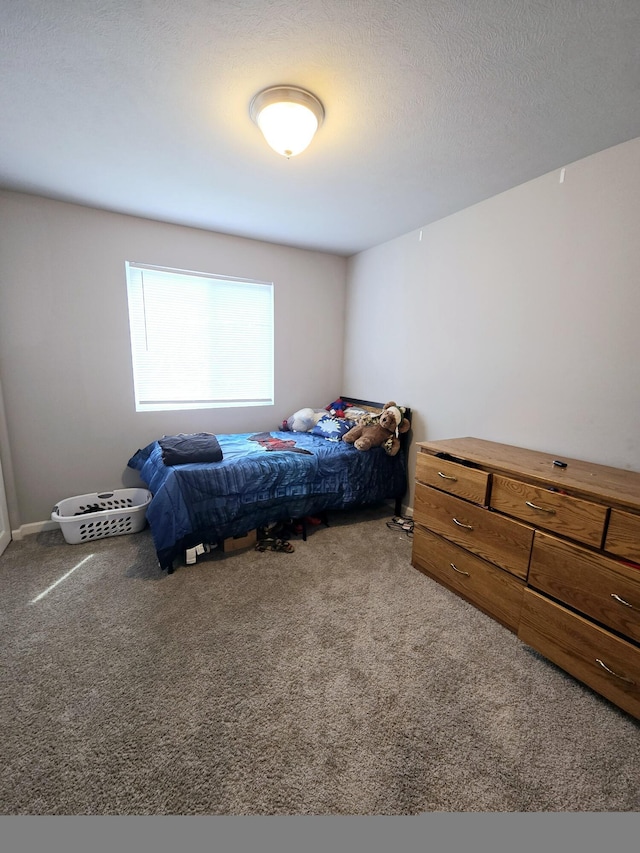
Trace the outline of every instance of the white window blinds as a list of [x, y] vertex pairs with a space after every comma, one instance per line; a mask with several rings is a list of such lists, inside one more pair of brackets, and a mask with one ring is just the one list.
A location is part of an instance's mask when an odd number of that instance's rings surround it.
[[194, 272], [156, 267], [126, 262], [126, 270], [136, 411], [267, 405], [273, 405], [274, 321], [272, 283], [228, 278]]

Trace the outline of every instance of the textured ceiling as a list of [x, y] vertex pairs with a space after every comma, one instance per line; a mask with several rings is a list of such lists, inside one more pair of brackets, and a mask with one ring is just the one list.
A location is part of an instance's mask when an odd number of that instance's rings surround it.
[[[271, 0], [3, 0], [0, 9], [0, 187], [202, 228], [347, 255], [398, 236], [552, 170], [640, 134], [640, 0]], [[323, 101], [327, 117], [309, 149], [288, 161], [268, 148], [247, 112], [252, 96], [263, 87], [284, 83], [307, 87]]]

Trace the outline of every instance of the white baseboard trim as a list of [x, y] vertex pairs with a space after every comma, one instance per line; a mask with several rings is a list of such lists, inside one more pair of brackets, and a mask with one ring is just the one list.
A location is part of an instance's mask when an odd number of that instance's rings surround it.
[[57, 529], [59, 528], [59, 523], [51, 520], [38, 522], [22, 525], [16, 530], [11, 530], [12, 540], [17, 541], [22, 540], [26, 536], [45, 531]]
[[[23, 539], [27, 536], [50, 530], [54, 530], [59, 528], [59, 523], [51, 520], [37, 522], [21, 525], [18, 529], [10, 531], [13, 541], [19, 541]], [[408, 517], [413, 517], [413, 506], [402, 507], [404, 511]], [[393, 502], [389, 502], [391, 506]]]

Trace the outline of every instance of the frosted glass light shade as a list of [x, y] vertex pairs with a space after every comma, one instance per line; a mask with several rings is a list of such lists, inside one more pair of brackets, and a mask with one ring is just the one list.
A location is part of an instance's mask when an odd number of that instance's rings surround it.
[[282, 102], [272, 104], [262, 109], [257, 118], [257, 123], [267, 142], [275, 151], [287, 157], [295, 156], [308, 147], [318, 127], [318, 123], [314, 114], [305, 106], [293, 103]]
[[296, 87], [280, 86], [263, 90], [254, 97], [250, 106], [250, 113], [253, 120], [261, 130], [267, 142], [275, 151], [288, 158], [299, 154], [308, 147], [324, 117], [324, 109], [319, 100], [312, 94]]

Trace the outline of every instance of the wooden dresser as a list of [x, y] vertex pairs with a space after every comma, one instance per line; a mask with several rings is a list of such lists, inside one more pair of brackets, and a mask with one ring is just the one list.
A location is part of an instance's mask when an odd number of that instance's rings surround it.
[[633, 716], [640, 719], [640, 474], [473, 438], [461, 438], [417, 444], [412, 565], [452, 590], [515, 633], [525, 643]]

